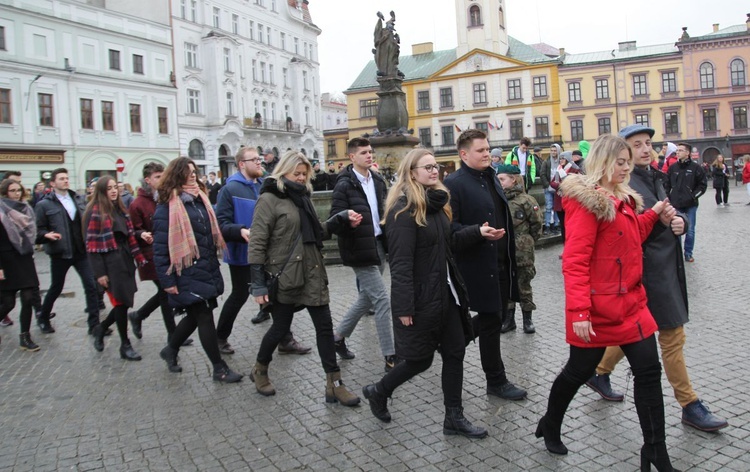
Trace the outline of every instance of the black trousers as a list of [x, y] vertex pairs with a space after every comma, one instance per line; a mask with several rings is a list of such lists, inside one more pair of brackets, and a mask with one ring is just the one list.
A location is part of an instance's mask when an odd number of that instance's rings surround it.
[[[338, 372], [339, 368], [336, 358], [333, 333], [333, 327], [329, 305], [321, 306], [306, 306], [316, 331], [316, 342], [323, 369], [325, 373]], [[262, 364], [267, 365], [271, 362], [273, 353], [282, 339], [288, 334], [294, 316], [295, 305], [274, 302], [272, 312], [272, 325], [263, 337], [257, 357], [257, 361]]]
[[[458, 307], [453, 303], [444, 315], [440, 329], [439, 351], [443, 362], [441, 380], [445, 407], [458, 407], [462, 406], [463, 363], [465, 351], [465, 341]], [[397, 365], [378, 382], [378, 389], [389, 398], [396, 388], [430, 367], [434, 358], [434, 352], [428, 358], [417, 360], [405, 360]]]
[[[665, 441], [664, 407], [661, 383], [661, 368], [654, 334], [648, 338], [635, 343], [620, 346], [628, 359], [634, 375], [634, 399], [645, 443], [654, 444]], [[571, 346], [569, 360], [554, 382], [551, 388], [546, 416], [549, 421], [557, 425], [561, 424], [567, 409], [578, 389], [594, 374], [596, 367], [603, 357], [605, 348], [583, 348]]]
[[[20, 290], [20, 298], [21, 303], [20, 320], [21, 333], [25, 333], [29, 332], [30, 328], [34, 294], [35, 290], [38, 294], [38, 287], [36, 288], [26, 288]], [[16, 300], [16, 294], [19, 290], [4, 290], [0, 292], [0, 319], [4, 318], [15, 308]]]
[[561, 232], [561, 236], [564, 243], [565, 241], [565, 226], [564, 222], [565, 218], [565, 212], [563, 211], [557, 211], [555, 212], [557, 215], [559, 220], [559, 224]]
[[71, 267], [75, 268], [81, 280], [85, 294], [88, 317], [88, 325], [91, 329], [99, 323], [99, 310], [97, 286], [90, 264], [86, 255], [77, 255], [70, 259], [55, 257], [50, 257], [51, 284], [48, 291], [45, 295], [40, 316], [40, 320], [49, 321], [49, 316], [55, 302], [63, 290], [66, 276], [68, 271]]
[[124, 305], [113, 306], [106, 318], [102, 322], [102, 329], [106, 331], [112, 324], [116, 324], [119, 336], [123, 345], [130, 344], [127, 328], [128, 324], [127, 315], [128, 307]]
[[[473, 331], [479, 342], [480, 357], [482, 366], [488, 385], [497, 386], [507, 383], [506, 371], [501, 353], [500, 339], [503, 313], [507, 309], [508, 295], [510, 291], [510, 281], [503, 277], [499, 281], [500, 305], [500, 312], [480, 312], [472, 318]], [[505, 271], [501, 267], [501, 274]]]
[[166, 330], [170, 335], [174, 332], [176, 328], [173, 311], [169, 304], [168, 294], [162, 290], [162, 288], [158, 280], [153, 281], [157, 288], [157, 293], [150, 298], [137, 310], [137, 314], [140, 319], [144, 320], [150, 316], [156, 308], [160, 308]]
[[177, 326], [170, 340], [169, 346], [176, 351], [182, 346], [185, 341], [197, 328], [199, 333], [199, 338], [202, 346], [212, 364], [216, 365], [222, 361], [218, 345], [212, 310], [207, 302], [201, 302], [190, 305], [186, 307], [186, 315]]
[[232, 286], [232, 290], [223, 305], [217, 325], [217, 335], [219, 339], [225, 340], [231, 335], [234, 323], [237, 317], [239, 312], [249, 298], [250, 272], [250, 267], [234, 265], [229, 264], [229, 268]]
[[[729, 192], [728, 181], [726, 185], [722, 188], [718, 188], [716, 189], [715, 198], [717, 205], [721, 203], [728, 203], [728, 196]], [[723, 201], [722, 199], [723, 196]]]

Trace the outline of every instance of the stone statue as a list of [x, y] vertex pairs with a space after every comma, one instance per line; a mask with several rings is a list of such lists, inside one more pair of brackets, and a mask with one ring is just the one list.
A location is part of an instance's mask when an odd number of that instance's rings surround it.
[[383, 26], [384, 16], [381, 12], [377, 12], [378, 20], [374, 32], [374, 43], [375, 47], [372, 51], [375, 57], [375, 62], [377, 69], [377, 75], [380, 77], [403, 77], [404, 75], [398, 69], [400, 46], [400, 40], [398, 35], [395, 31], [395, 13], [391, 10], [389, 19]]

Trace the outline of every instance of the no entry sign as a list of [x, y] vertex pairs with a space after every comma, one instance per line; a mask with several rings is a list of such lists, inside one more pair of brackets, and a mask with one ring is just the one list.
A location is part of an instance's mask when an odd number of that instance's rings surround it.
[[118, 158], [116, 162], [116, 168], [117, 172], [123, 172], [125, 168], [125, 164], [123, 160], [124, 159]]

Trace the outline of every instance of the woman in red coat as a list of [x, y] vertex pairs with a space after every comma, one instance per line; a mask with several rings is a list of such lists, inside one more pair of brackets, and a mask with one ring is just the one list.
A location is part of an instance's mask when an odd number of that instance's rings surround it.
[[644, 438], [641, 454], [642, 467], [654, 462], [659, 470], [672, 470], [665, 444], [664, 410], [661, 383], [661, 369], [654, 335], [657, 326], [646, 305], [646, 293], [642, 284], [642, 244], [659, 218], [667, 225], [676, 211], [668, 204], [660, 202], [644, 212], [641, 197], [628, 184], [632, 163], [632, 153], [626, 142], [618, 137], [603, 134], [594, 144], [587, 160], [587, 175], [569, 175], [560, 186], [566, 215], [567, 238], [563, 255], [563, 269], [566, 297], [566, 339], [570, 347], [570, 359], [552, 385], [546, 415], [540, 420], [536, 433], [537, 438], [543, 436], [548, 451], [558, 454], [567, 454], [567, 449], [560, 439], [561, 424], [566, 410], [577, 391], [593, 373], [607, 346], [621, 346], [633, 370], [635, 403]]

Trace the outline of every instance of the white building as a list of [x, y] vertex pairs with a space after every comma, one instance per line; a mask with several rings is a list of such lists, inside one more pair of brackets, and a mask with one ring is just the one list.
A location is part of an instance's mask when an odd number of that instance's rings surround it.
[[332, 130], [347, 129], [348, 127], [347, 105], [345, 95], [341, 94], [337, 94], [323, 93], [321, 99], [322, 127], [324, 131]]
[[311, 20], [307, 0], [212, 0], [171, 0], [177, 86], [179, 91], [178, 118], [180, 129], [180, 149], [206, 171], [219, 170], [224, 178], [235, 171], [234, 156], [241, 146], [250, 146], [271, 150], [279, 156], [288, 149], [299, 149], [313, 159], [322, 154], [322, 145], [317, 38], [321, 31]]
[[140, 177], [143, 164], [152, 161], [167, 163], [179, 153], [177, 126], [177, 94], [169, 75], [173, 70], [168, 4], [143, 0], [0, 0], [0, 170], [22, 170], [24, 184], [30, 186], [48, 176], [48, 172], [61, 166], [69, 170], [72, 189], [82, 189], [93, 176], [116, 173], [116, 164], [120, 158], [126, 167], [119, 179], [135, 185]]

